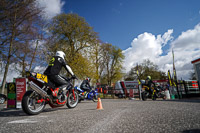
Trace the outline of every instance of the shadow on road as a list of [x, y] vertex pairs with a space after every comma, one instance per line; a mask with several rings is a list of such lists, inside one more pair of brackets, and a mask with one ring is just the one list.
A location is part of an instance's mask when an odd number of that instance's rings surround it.
[[[25, 113], [24, 113], [22, 109], [9, 109], [5, 108], [5, 109], [0, 110], [0, 117], [11, 117], [26, 116], [30, 116], [28, 115]], [[40, 114], [44, 113], [57, 111], [60, 110], [65, 110], [69, 108], [45, 108]]]
[[177, 102], [187, 102], [196, 103], [200, 103], [200, 99], [177, 99], [173, 100], [168, 100], [166, 101]]
[[[200, 103], [200, 98], [186, 98], [188, 99], [185, 98], [183, 99], [174, 99], [166, 100], [158, 99], [154, 101], [161, 101], [166, 102], [164, 101], [173, 102], [187, 102], [196, 103]], [[150, 99], [150, 101], [151, 101], [151, 100]]]
[[0, 111], [0, 117], [9, 117], [22, 116], [26, 116], [26, 114], [20, 109], [4, 109]]
[[200, 129], [192, 129], [190, 130], [185, 130], [181, 133], [200, 133]]

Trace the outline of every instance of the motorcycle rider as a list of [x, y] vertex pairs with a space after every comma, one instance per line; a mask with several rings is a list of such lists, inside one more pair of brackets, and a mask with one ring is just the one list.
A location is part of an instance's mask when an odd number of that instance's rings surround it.
[[70, 73], [72, 77], [73, 78], [75, 79], [76, 77], [73, 72], [71, 68], [66, 64], [65, 59], [65, 53], [62, 51], [57, 51], [55, 56], [52, 57], [50, 61], [48, 66], [44, 72], [45, 76], [46, 74], [49, 80], [59, 86], [51, 92], [54, 92], [52, 93], [54, 97], [58, 97], [58, 95], [60, 95], [62, 91], [62, 90], [66, 89], [66, 88], [68, 84], [68, 82], [61, 76], [59, 74], [63, 66], [66, 70], [66, 71]]
[[151, 94], [152, 94], [152, 99], [153, 97], [153, 92], [152, 85], [156, 86], [155, 85], [155, 83], [151, 80], [151, 76], [147, 76], [146, 80], [145, 81], [146, 86], [148, 86]]
[[85, 97], [87, 97], [87, 94], [91, 91], [90, 80], [92, 80], [88, 77], [84, 80], [83, 81], [80, 86], [80, 88], [85, 91], [86, 91]]

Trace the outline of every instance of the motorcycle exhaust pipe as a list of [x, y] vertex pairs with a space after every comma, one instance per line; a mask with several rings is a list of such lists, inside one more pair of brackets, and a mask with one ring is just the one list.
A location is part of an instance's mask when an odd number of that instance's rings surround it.
[[48, 92], [46, 92], [38, 86], [38, 85], [31, 81], [30, 83], [29, 81], [29, 86], [35, 91], [43, 97], [48, 97], [49, 99], [49, 95], [46, 93]]

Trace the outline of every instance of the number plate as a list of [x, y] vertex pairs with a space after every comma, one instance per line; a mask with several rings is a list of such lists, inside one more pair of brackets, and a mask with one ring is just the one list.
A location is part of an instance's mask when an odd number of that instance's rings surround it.
[[47, 76], [42, 74], [37, 73], [36, 79], [37, 78], [47, 83], [48, 83]]

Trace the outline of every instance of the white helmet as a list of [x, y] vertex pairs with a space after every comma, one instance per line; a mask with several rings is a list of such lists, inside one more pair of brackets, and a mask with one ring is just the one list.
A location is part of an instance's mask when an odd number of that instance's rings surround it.
[[62, 51], [57, 51], [56, 54], [56, 56], [58, 56], [64, 59], [65, 57], [65, 53]]

